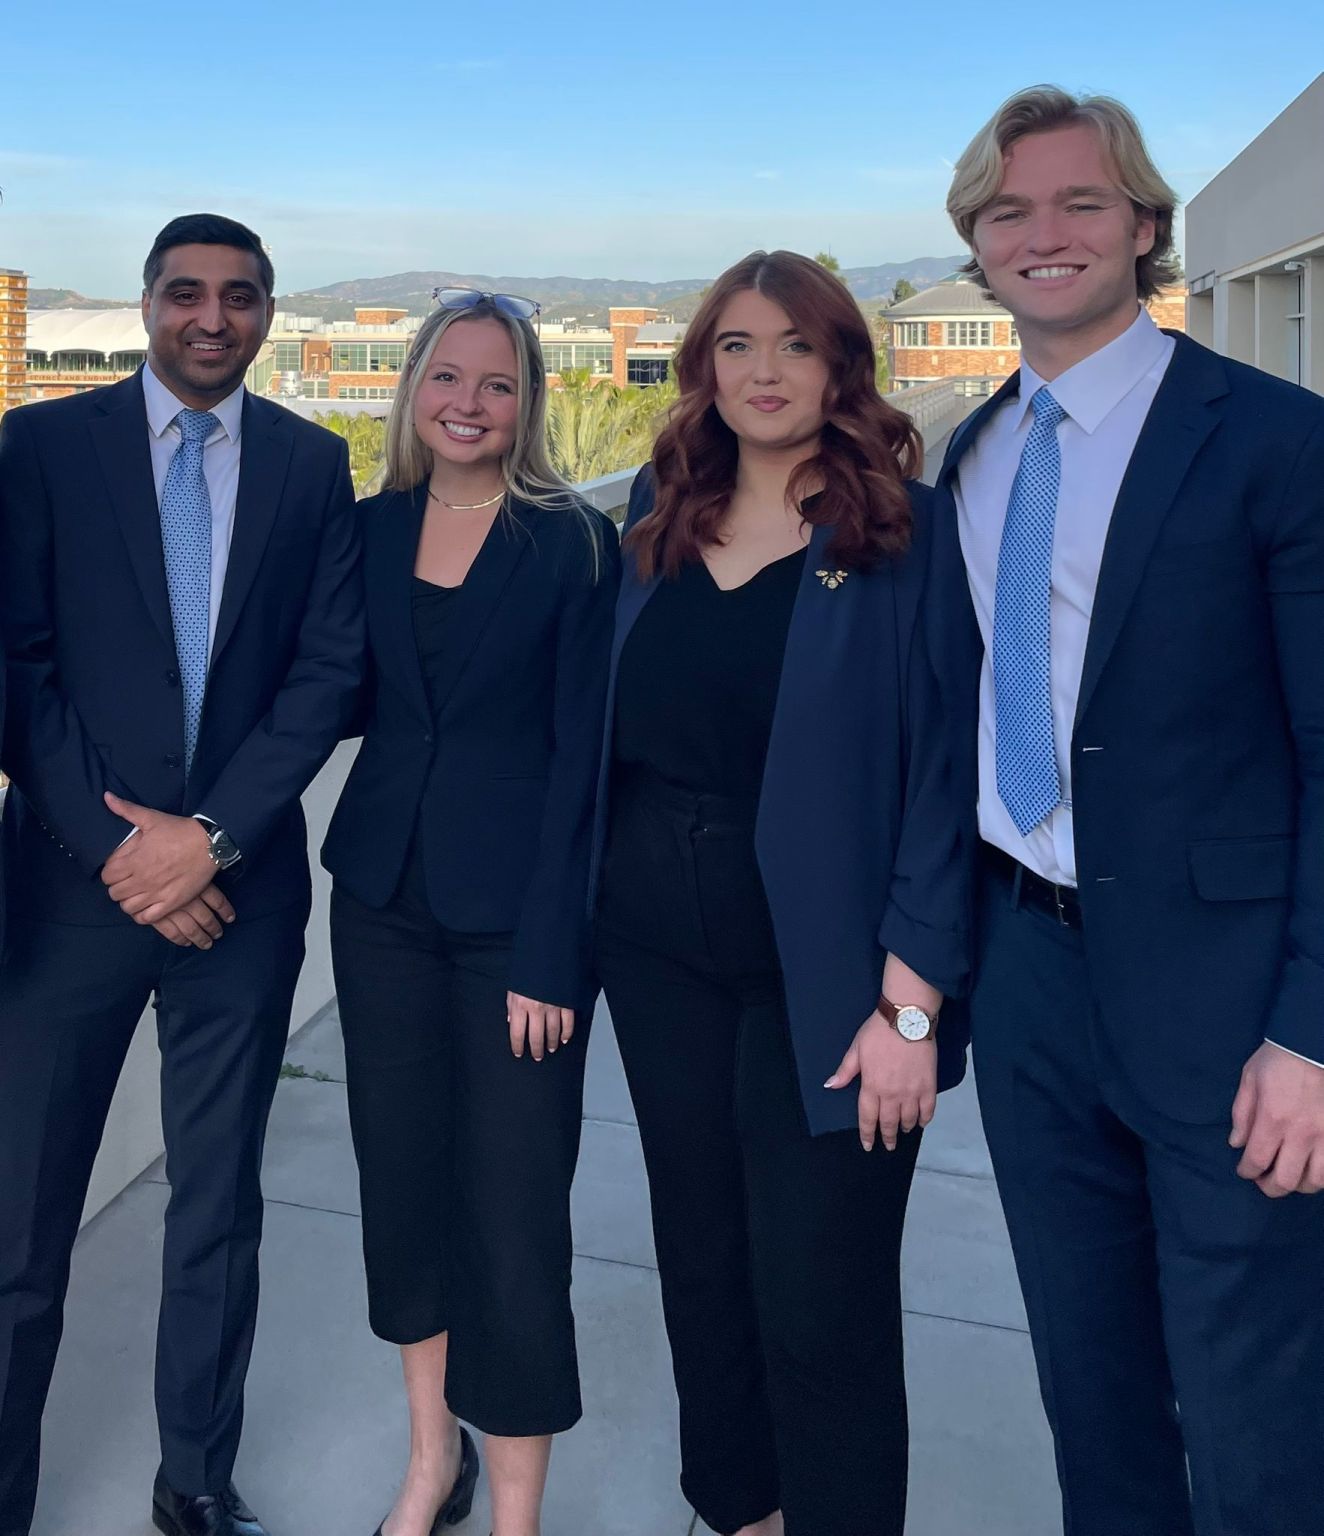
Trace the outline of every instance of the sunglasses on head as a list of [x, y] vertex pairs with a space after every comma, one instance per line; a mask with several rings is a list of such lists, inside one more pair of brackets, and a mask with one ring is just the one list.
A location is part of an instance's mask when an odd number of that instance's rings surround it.
[[474, 308], [484, 303], [511, 317], [530, 322], [541, 314], [541, 304], [527, 297], [483, 291], [465, 287], [438, 287], [431, 290], [431, 296], [442, 309], [460, 310]]

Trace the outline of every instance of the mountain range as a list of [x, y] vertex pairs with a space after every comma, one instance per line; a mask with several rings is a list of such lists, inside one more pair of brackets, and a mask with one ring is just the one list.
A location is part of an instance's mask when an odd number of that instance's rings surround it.
[[[462, 286], [523, 295], [542, 303], [544, 317], [552, 321], [571, 314], [583, 323], [605, 319], [610, 306], [653, 306], [683, 321], [690, 318], [711, 278], [700, 277], [659, 282], [641, 280], [563, 276], [539, 278], [439, 271], [414, 271], [385, 276], [350, 279], [315, 289], [277, 295], [277, 309], [330, 320], [352, 319], [355, 306], [401, 307], [413, 314], [424, 314], [431, 308], [433, 287]], [[964, 259], [961, 254], [843, 269], [841, 276], [862, 304], [884, 300], [903, 278], [920, 290], [948, 277]], [[108, 308], [136, 306], [137, 300], [93, 299], [63, 288], [34, 288], [29, 293], [30, 308]]]

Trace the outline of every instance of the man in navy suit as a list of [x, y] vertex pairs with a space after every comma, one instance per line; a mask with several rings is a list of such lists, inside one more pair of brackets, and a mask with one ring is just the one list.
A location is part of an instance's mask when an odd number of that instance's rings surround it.
[[244, 390], [243, 379], [272, 321], [273, 268], [254, 233], [229, 219], [199, 214], [172, 221], [156, 239], [144, 271], [145, 369], [113, 387], [8, 413], [0, 431], [0, 604], [9, 665], [3, 763], [13, 780], [3, 828], [11, 913], [0, 1009], [0, 1536], [27, 1536], [36, 1493], [41, 1418], [60, 1335], [71, 1250], [115, 1082], [144, 1004], [155, 1000], [169, 1184], [156, 1379], [162, 1462], [153, 1492], [152, 1519], [169, 1536], [263, 1536], [231, 1482], [256, 1311], [262, 1141], [285, 1044], [311, 894], [300, 797], [349, 722], [362, 662], [362, 611], [353, 496], [343, 443]]
[[961, 758], [980, 869], [972, 1038], [982, 1113], [1022, 1284], [1070, 1536], [1317, 1536], [1324, 1531], [1324, 1303], [1324, 1045], [1324, 401], [1157, 328], [1139, 302], [1173, 279], [1172, 194], [1151, 162], [1133, 118], [1118, 103], [1038, 87], [1008, 101], [959, 161], [947, 207], [974, 254], [969, 269], [1014, 315], [1023, 367], [955, 436], [940, 481], [935, 633], [954, 718], [971, 723]]

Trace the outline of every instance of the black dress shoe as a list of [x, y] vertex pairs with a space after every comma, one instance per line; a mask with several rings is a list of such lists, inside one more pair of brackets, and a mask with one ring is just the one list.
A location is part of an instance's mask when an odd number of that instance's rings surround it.
[[[430, 1529], [430, 1536], [440, 1536], [445, 1527], [458, 1525], [467, 1518], [471, 1511], [479, 1474], [479, 1457], [474, 1441], [465, 1428], [460, 1426], [461, 1460], [460, 1468], [449, 1495], [438, 1510]], [[380, 1524], [373, 1536], [384, 1536]], [[244, 1531], [240, 1536], [248, 1536]]]
[[153, 1488], [152, 1517], [154, 1525], [167, 1536], [269, 1536], [268, 1532], [238, 1494], [232, 1482], [217, 1493], [189, 1496], [179, 1494], [168, 1485], [162, 1472], [158, 1471]]

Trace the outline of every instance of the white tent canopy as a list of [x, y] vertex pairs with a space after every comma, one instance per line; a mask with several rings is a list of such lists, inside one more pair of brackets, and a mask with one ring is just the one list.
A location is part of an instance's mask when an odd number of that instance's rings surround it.
[[51, 355], [70, 352], [102, 354], [107, 357], [117, 353], [146, 353], [148, 340], [138, 309], [91, 310], [73, 309], [30, 310], [27, 319], [27, 351]]

